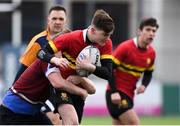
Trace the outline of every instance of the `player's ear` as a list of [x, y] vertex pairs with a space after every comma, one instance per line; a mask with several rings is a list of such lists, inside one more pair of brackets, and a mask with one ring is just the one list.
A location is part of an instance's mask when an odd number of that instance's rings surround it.
[[138, 29], [137, 34], [139, 36], [140, 36], [142, 31], [140, 30], [142, 29]]
[[96, 29], [92, 26], [90, 29], [91, 33], [94, 34], [95, 34]]

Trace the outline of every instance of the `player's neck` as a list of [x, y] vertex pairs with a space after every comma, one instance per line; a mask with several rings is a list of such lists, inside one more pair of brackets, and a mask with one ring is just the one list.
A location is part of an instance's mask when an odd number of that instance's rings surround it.
[[140, 39], [142, 38], [137, 38], [137, 45], [138, 49], [145, 50], [147, 49], [147, 45], [144, 44], [143, 40]]
[[86, 41], [88, 44], [92, 44], [95, 43], [91, 40], [90, 36], [90, 32], [88, 28], [86, 36]]

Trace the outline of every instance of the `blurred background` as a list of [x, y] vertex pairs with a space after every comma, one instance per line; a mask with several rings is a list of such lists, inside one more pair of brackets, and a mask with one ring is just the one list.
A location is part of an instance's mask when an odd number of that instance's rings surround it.
[[[135, 98], [135, 109], [142, 120], [142, 124], [180, 124], [180, 49], [180, 0], [0, 0], [0, 78], [0, 101], [5, 92], [12, 84], [18, 68], [18, 59], [21, 54], [32, 37], [42, 31], [46, 28], [46, 17], [49, 9], [52, 5], [59, 4], [63, 5], [67, 9], [68, 19], [68, 27], [74, 30], [87, 28], [96, 9], [105, 9], [114, 19], [116, 28], [114, 33], [111, 37], [113, 41], [114, 48], [121, 42], [125, 40], [136, 36], [138, 25], [142, 18], [151, 16], [157, 18], [160, 27], [158, 30], [156, 38], [153, 44], [157, 53], [154, 76], [153, 80], [144, 94], [138, 95]], [[94, 76], [90, 76], [96, 84], [97, 90], [96, 94], [88, 97], [85, 106], [83, 124], [111, 124], [111, 120], [106, 108], [105, 93], [107, 82]], [[159, 122], [154, 118], [159, 118]]]

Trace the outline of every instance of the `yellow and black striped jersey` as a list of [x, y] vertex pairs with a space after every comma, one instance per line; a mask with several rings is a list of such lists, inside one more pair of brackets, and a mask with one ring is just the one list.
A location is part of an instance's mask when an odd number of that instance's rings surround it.
[[49, 34], [47, 30], [46, 30], [42, 32], [33, 37], [29, 43], [25, 51], [21, 57], [20, 56], [19, 62], [24, 65], [28, 67], [29, 66], [37, 59], [36, 55], [39, 49], [40, 49], [47, 44], [50, 39]]

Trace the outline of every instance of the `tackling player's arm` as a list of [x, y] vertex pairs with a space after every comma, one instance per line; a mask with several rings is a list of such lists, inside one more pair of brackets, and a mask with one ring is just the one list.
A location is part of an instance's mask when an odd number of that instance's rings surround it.
[[77, 75], [72, 75], [68, 77], [67, 80], [73, 83], [74, 84], [75, 84], [85, 89], [88, 93], [89, 94], [95, 94], [96, 90], [95, 85], [91, 80], [86, 77], [82, 77]]
[[54, 88], [58, 88], [66, 91], [72, 94], [78, 95], [80, 96], [85, 100], [88, 95], [87, 91], [84, 89], [79, 87], [67, 80], [66, 80], [63, 78], [62, 77], [60, 73], [61, 72], [54, 72], [50, 73], [47, 77], [52, 85], [53, 85]]

